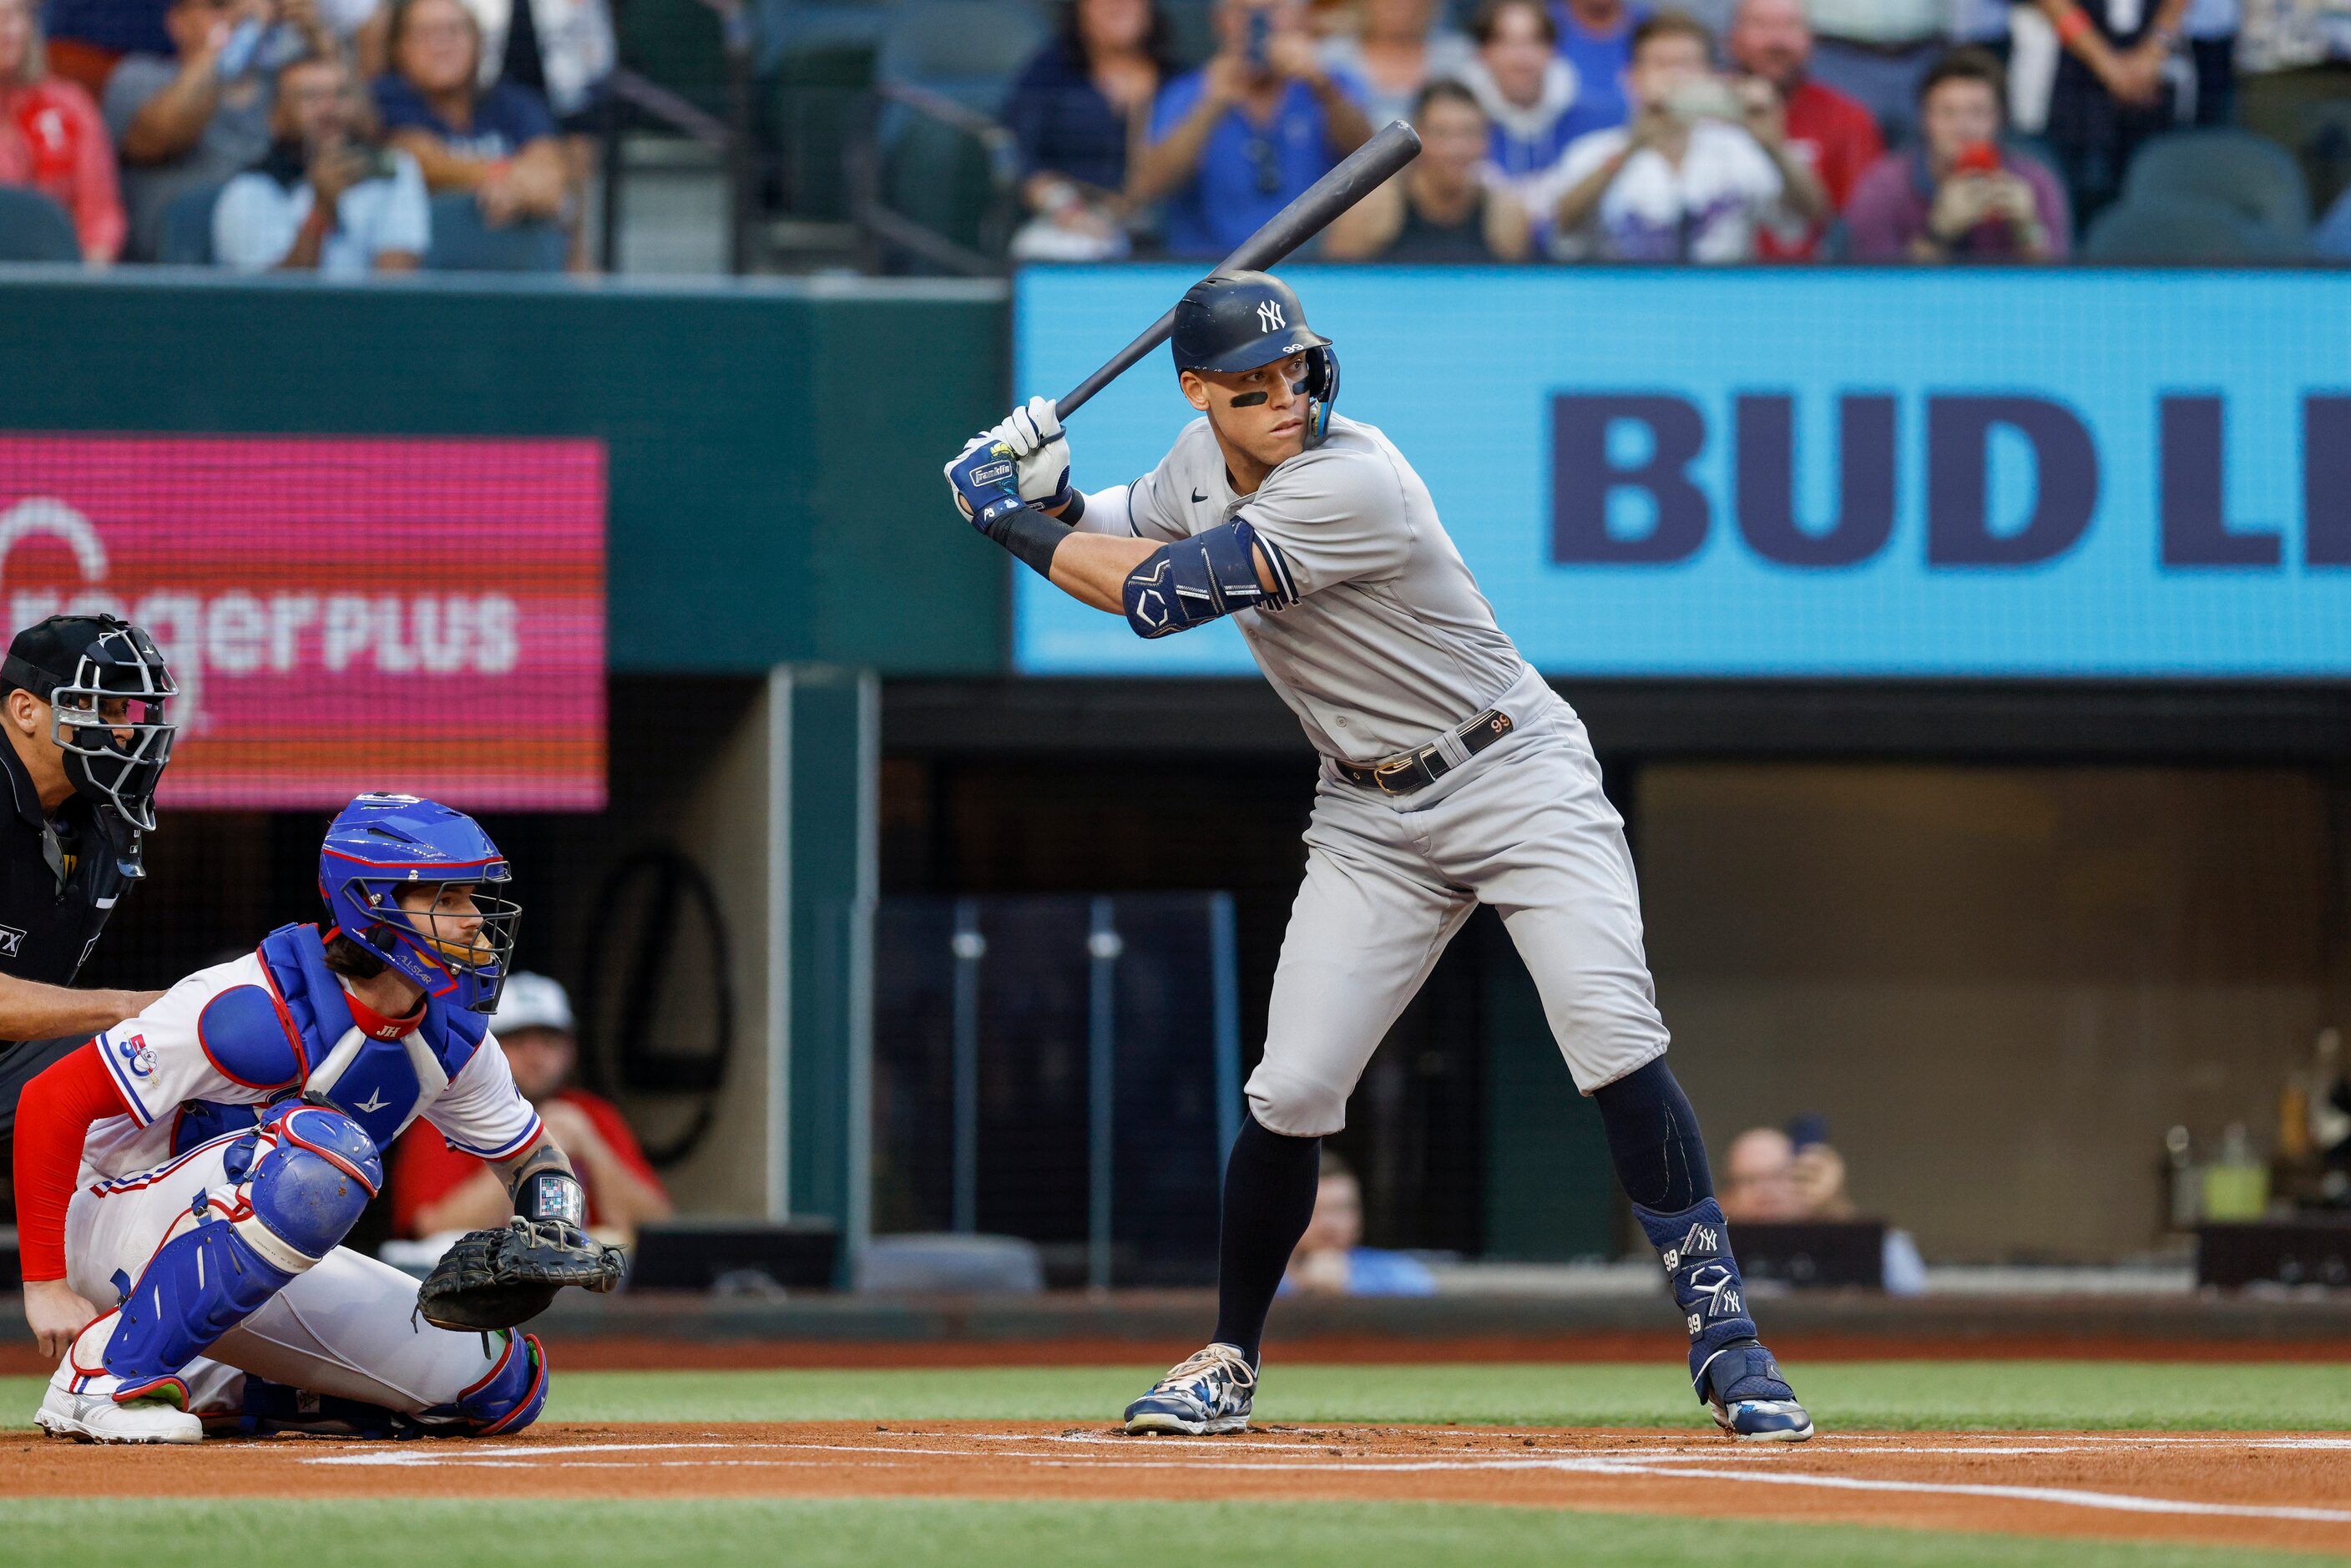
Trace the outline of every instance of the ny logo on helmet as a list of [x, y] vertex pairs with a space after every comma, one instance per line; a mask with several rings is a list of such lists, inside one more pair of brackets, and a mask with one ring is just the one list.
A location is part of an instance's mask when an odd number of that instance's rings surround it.
[[1282, 306], [1279, 301], [1268, 300], [1260, 303], [1257, 308], [1261, 331], [1270, 332], [1282, 329], [1286, 326]]

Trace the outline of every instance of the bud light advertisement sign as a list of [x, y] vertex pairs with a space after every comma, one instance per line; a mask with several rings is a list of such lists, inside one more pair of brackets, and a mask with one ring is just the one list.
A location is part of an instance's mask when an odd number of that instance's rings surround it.
[[605, 456], [601, 442], [581, 440], [217, 437], [0, 434], [0, 598], [9, 633], [57, 612], [122, 615], [149, 631], [166, 656], [180, 693], [169, 709], [180, 730], [158, 800], [177, 809], [333, 809], [365, 789], [417, 792], [466, 810], [600, 810], [605, 802]]
[[[1281, 269], [1344, 367], [1337, 412], [1381, 427], [1419, 471], [1505, 630], [1536, 665], [1552, 675], [2341, 678], [2351, 663], [2351, 275], [2298, 272], [1786, 269], [1763, 271], [1302, 267]], [[1031, 268], [1017, 283], [1016, 393], [1058, 395], [1165, 310], [1197, 273], [1158, 267]], [[1017, 667], [1030, 674], [1243, 674], [1252, 667], [1236, 630], [1220, 624], [1146, 644], [1118, 618], [1084, 609], [1022, 569], [1015, 570]], [[1069, 421], [1076, 485], [1095, 490], [1150, 470], [1191, 414], [1162, 349]]]

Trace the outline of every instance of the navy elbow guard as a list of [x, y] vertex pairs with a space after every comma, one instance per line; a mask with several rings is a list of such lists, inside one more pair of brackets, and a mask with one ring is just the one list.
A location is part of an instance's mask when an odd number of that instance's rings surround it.
[[[1298, 596], [1280, 550], [1242, 518], [1161, 547], [1132, 571], [1123, 583], [1123, 603], [1127, 621], [1140, 637], [1155, 639], [1211, 622], [1239, 610], [1262, 607], [1280, 609], [1297, 601]], [[1257, 561], [1261, 553], [1278, 586], [1270, 592], [1260, 583]]]

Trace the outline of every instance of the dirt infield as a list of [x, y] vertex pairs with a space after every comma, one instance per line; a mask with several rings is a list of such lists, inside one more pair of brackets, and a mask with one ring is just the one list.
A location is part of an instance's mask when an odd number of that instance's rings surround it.
[[2185, 1433], [1829, 1434], [1798, 1447], [1744, 1445], [1687, 1432], [1280, 1425], [1217, 1439], [1126, 1438], [1103, 1427], [925, 1421], [889, 1423], [552, 1425], [513, 1438], [470, 1442], [367, 1443], [283, 1438], [163, 1448], [101, 1448], [20, 1437], [0, 1441], [0, 1496], [494, 1496], [511, 1493], [603, 1498], [920, 1496], [998, 1499], [1413, 1500], [1890, 1525], [1928, 1529], [2273, 1546], [2351, 1552], [2351, 1436]]

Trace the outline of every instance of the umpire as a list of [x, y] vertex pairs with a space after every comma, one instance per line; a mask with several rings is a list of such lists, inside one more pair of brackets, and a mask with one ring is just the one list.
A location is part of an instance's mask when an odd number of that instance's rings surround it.
[[142, 834], [153, 828], [152, 796], [171, 752], [175, 728], [165, 711], [176, 690], [165, 661], [149, 633], [110, 615], [56, 615], [17, 633], [0, 664], [0, 758], [12, 808], [0, 821], [0, 1174], [7, 1170], [18, 1097], [26, 1082], [93, 1035], [141, 1010], [163, 993], [70, 988], [123, 893], [142, 875]]

